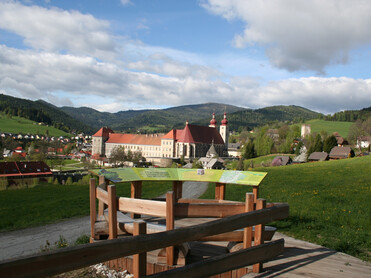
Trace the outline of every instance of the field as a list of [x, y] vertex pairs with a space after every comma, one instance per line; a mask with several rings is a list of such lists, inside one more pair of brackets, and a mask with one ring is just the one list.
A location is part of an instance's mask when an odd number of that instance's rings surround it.
[[342, 137], [346, 138], [348, 135], [349, 130], [350, 126], [354, 123], [350, 122], [332, 121], [327, 121], [318, 119], [314, 119], [306, 122], [304, 123], [312, 125], [311, 126], [311, 131], [314, 132], [319, 133], [323, 130], [327, 132], [329, 136], [330, 135], [334, 132], [338, 132]]
[[[267, 176], [263, 181], [260, 188], [260, 197], [265, 199], [269, 202], [287, 202], [290, 206], [290, 218], [274, 223], [281, 231], [296, 238], [312, 242], [370, 261], [371, 243], [370, 233], [371, 229], [371, 180], [370, 176], [371, 170], [371, 156], [365, 157], [335, 161], [331, 161], [276, 167], [255, 168], [254, 170], [268, 172]], [[233, 185], [227, 186], [226, 199], [244, 201], [245, 193], [249, 187]], [[207, 192], [200, 198], [214, 198], [214, 187], [210, 186]]]
[[49, 136], [53, 136], [57, 137], [61, 136], [70, 137], [70, 134], [58, 129], [49, 126], [49, 127], [41, 125], [39, 126], [36, 122], [23, 118], [14, 116], [10, 118], [0, 113], [0, 132], [4, 132], [18, 134], [18, 133], [27, 134], [31, 134], [35, 135], [37, 134], [45, 136], [48, 131]]
[[[0, 191], [0, 231], [12, 230], [41, 225], [56, 222], [63, 219], [79, 216], [89, 215], [89, 185], [57, 185], [45, 183], [30, 189], [24, 189]], [[144, 181], [142, 194], [143, 198], [151, 198], [163, 194], [171, 188], [171, 182], [160, 182], [148, 184]], [[116, 184], [117, 196], [130, 196], [130, 183], [123, 183], [121, 184]]]

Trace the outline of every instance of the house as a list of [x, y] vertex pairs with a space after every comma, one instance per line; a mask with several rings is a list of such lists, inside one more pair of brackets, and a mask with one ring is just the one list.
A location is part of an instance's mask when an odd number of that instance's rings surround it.
[[22, 178], [30, 177], [34, 177], [52, 175], [52, 173], [49, 167], [46, 163], [40, 161], [38, 162], [34, 161], [32, 162], [0, 162], [0, 177], [24, 177]]
[[308, 160], [309, 162], [320, 161], [324, 161], [329, 159], [329, 156], [327, 152], [314, 152], [309, 155]]
[[240, 157], [241, 155], [241, 143], [229, 143], [228, 146], [228, 155], [231, 157]]
[[368, 148], [370, 146], [371, 142], [371, 136], [361, 136], [357, 138], [357, 146], [360, 148]]
[[284, 166], [292, 163], [292, 159], [288, 156], [278, 156], [274, 158], [271, 164], [273, 165], [271, 166]]
[[348, 141], [341, 136], [340, 136], [338, 132], [334, 132], [333, 135], [336, 137], [338, 146], [340, 146], [349, 145]]
[[335, 147], [331, 149], [329, 156], [330, 159], [343, 159], [347, 158], [354, 157], [354, 152], [350, 147], [340, 146], [335, 146]]

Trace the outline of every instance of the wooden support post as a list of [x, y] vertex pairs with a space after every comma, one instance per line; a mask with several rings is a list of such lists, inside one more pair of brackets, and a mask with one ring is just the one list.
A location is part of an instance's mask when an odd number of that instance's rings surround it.
[[254, 201], [255, 205], [257, 203], [259, 192], [259, 187], [257, 186], [253, 186]]
[[[243, 248], [248, 248], [252, 246], [252, 234], [253, 230], [251, 226], [249, 227], [244, 228], [243, 243]], [[249, 212], [254, 210], [254, 195], [251, 193], [246, 193], [245, 210], [245, 212]]]
[[[146, 252], [142, 253], [141, 253], [133, 255], [133, 272], [134, 278], [137, 278], [145, 276], [146, 274], [147, 259], [146, 256], [147, 256]], [[134, 222], [134, 229], [133, 234], [134, 236], [144, 234], [146, 234], [146, 224], [143, 220], [139, 220]]]
[[[168, 192], [166, 195], [166, 230], [173, 230], [174, 228], [174, 209], [175, 197], [173, 192]], [[174, 246], [170, 246], [166, 248], [166, 257], [167, 265], [171, 266], [172, 265], [174, 264]]]
[[117, 238], [117, 203], [116, 192], [116, 188], [114, 185], [110, 185], [109, 187], [108, 185], [108, 201], [109, 225], [109, 239], [113, 239]]
[[96, 180], [95, 178], [91, 178], [89, 182], [90, 184], [90, 223], [91, 227], [90, 240], [91, 244], [94, 240], [95, 234], [94, 224], [95, 226], [96, 218]]
[[[133, 198], [140, 199], [142, 194], [142, 181], [133, 181], [131, 184], [131, 198]], [[141, 216], [137, 214], [131, 213], [130, 215], [132, 219], [136, 218], [140, 218]]]
[[218, 200], [225, 200], [225, 198], [226, 184], [224, 183], [216, 183], [215, 186], [215, 199]]
[[[263, 236], [264, 230], [264, 225], [262, 224], [258, 225], [255, 225], [254, 244], [254, 246], [256, 246], [264, 243], [264, 234]], [[266, 200], [262, 199], [258, 199], [256, 205], [256, 210], [264, 209], [266, 206]], [[260, 273], [262, 270], [262, 263], [258, 263], [253, 265], [253, 272], [256, 273]]]
[[182, 198], [182, 186], [183, 182], [181, 181], [173, 181], [173, 185], [172, 186], [176, 201], [177, 200]]
[[[103, 176], [99, 176], [99, 179], [98, 186], [106, 191], [107, 191], [107, 187], [109, 183], [109, 181], [104, 179], [106, 178]], [[104, 212], [104, 210], [108, 207], [101, 201], [99, 201], [98, 206], [98, 214], [99, 216], [103, 216]]]

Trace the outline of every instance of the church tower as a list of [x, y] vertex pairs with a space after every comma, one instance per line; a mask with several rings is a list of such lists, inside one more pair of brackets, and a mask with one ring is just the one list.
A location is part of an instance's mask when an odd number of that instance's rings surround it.
[[222, 121], [221, 120], [221, 125], [219, 131], [220, 134], [224, 141], [225, 148], [224, 146], [224, 148], [227, 153], [228, 149], [228, 142], [229, 136], [228, 121], [226, 115], [226, 113], [224, 113], [224, 117]]
[[212, 120], [211, 118], [209, 127], [217, 128], [216, 127], [217, 122], [215, 118], [215, 113], [212, 114]]

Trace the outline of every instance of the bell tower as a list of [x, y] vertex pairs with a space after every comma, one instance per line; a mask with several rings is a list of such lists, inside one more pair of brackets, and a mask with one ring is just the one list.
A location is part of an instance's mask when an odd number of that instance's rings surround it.
[[228, 121], [226, 116], [226, 112], [225, 111], [223, 120], [221, 121], [221, 125], [219, 131], [220, 134], [224, 141], [224, 148], [227, 152], [228, 148], [229, 130], [228, 125]]

